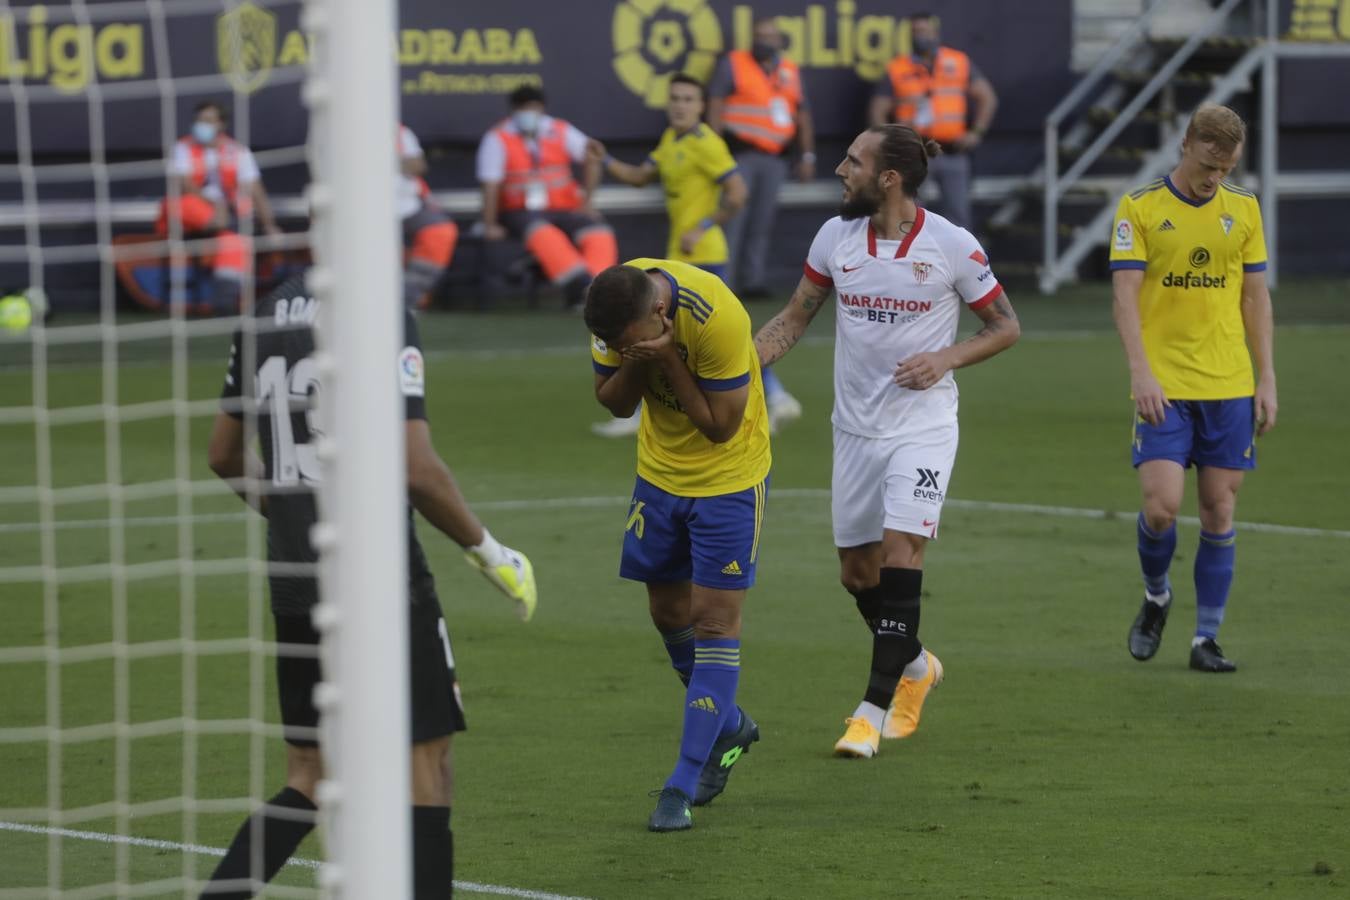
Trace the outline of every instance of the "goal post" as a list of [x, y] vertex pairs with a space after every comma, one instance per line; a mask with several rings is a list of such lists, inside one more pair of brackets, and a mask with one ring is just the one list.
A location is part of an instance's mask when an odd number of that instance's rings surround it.
[[407, 658], [407, 593], [406, 491], [402, 410], [398, 403], [396, 362], [402, 342], [397, 225], [392, 187], [396, 170], [396, 64], [392, 54], [397, 9], [393, 0], [310, 0], [304, 22], [314, 41], [313, 69], [304, 93], [310, 112], [311, 204], [315, 260], [309, 286], [321, 305], [317, 341], [325, 437], [319, 448], [323, 467], [318, 535], [322, 600], [316, 615], [328, 681], [320, 699], [330, 778], [320, 790], [320, 805], [328, 825], [331, 867], [322, 877], [329, 896], [352, 898], [411, 895], [408, 675]]

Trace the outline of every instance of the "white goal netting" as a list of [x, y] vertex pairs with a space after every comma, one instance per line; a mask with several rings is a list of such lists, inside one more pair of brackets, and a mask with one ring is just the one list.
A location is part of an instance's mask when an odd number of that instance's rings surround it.
[[[207, 451], [233, 332], [268, 285], [306, 264], [309, 106], [318, 123], [340, 87], [308, 73], [317, 49], [349, 39], [332, 33], [342, 8], [384, 9], [391, 35], [394, 20], [387, 4], [288, 0], [146, 0], [32, 5], [0, 1], [0, 357], [0, 772], [0, 897], [196, 896], [241, 822], [286, 781], [267, 590], [266, 526], [208, 466]], [[270, 888], [269, 896], [316, 896], [322, 880], [339, 895], [348, 861], [318, 876], [324, 845], [316, 830]], [[251, 154], [268, 197], [254, 198], [241, 160], [225, 163], [181, 142], [209, 112], [211, 102], [223, 128]], [[188, 207], [189, 193], [228, 216], [197, 222]], [[327, 190], [324, 210], [342, 207], [343, 192]], [[338, 778], [334, 806], [356, 793]], [[351, 127], [341, 116], [327, 115], [327, 129]], [[254, 435], [253, 404], [246, 401], [246, 434]], [[392, 90], [386, 102], [391, 137], [395, 123]], [[261, 481], [244, 481], [247, 493], [267, 493]]]

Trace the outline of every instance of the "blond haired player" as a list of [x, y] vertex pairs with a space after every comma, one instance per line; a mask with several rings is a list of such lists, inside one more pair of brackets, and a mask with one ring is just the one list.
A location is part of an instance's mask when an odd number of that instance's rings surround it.
[[1137, 660], [1149, 660], [1158, 649], [1173, 597], [1168, 571], [1177, 541], [1175, 521], [1184, 492], [1186, 468], [1196, 466], [1201, 530], [1194, 566], [1197, 614], [1189, 667], [1205, 672], [1231, 672], [1237, 668], [1216, 643], [1233, 577], [1236, 537], [1233, 524], [1236, 496], [1246, 471], [1256, 466], [1255, 438], [1275, 425], [1277, 405], [1272, 343], [1273, 317], [1265, 274], [1267, 255], [1258, 200], [1253, 194], [1226, 181], [1240, 159], [1247, 133], [1242, 119], [1230, 108], [1207, 103], [1194, 112], [1181, 145], [1181, 159], [1171, 173], [1122, 197], [1115, 218], [1110, 250], [1116, 324], [1126, 351], [1135, 411], [1132, 455], [1144, 499], [1136, 528], [1146, 596], [1129, 634], [1129, 650]]

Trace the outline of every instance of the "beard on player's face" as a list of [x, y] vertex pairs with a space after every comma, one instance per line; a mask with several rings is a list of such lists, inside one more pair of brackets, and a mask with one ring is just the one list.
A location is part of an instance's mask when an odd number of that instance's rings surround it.
[[874, 182], [861, 184], [858, 188], [846, 188], [846, 194], [839, 208], [839, 215], [845, 222], [875, 215], [880, 210], [884, 197], [880, 187]]

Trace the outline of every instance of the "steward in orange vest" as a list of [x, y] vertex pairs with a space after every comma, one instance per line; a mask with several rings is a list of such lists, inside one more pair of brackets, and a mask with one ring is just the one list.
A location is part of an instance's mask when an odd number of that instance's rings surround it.
[[[476, 169], [483, 194], [483, 234], [491, 244], [511, 235], [520, 239], [552, 282], [563, 286], [566, 305], [579, 308], [592, 276], [618, 262], [618, 247], [612, 228], [590, 206], [590, 198], [601, 177], [601, 162], [587, 158], [588, 137], [566, 121], [545, 115], [544, 93], [537, 87], [525, 84], [510, 95], [511, 116], [487, 131], [479, 146]], [[585, 163], [585, 185], [579, 185], [573, 174], [573, 165]]]
[[815, 130], [798, 66], [784, 55], [785, 39], [773, 16], [756, 19], [750, 49], [729, 51], [719, 62], [708, 86], [707, 122], [713, 130], [724, 136], [750, 192], [744, 210], [725, 225], [729, 254], [726, 280], [735, 286], [742, 300], [770, 295], [767, 282], [769, 247], [780, 191], [789, 173], [789, 148], [795, 144], [800, 153], [795, 168], [796, 177], [805, 183], [815, 177]]
[[966, 152], [974, 148], [988, 130], [997, 107], [997, 97], [991, 85], [966, 53], [940, 44], [936, 20], [927, 13], [910, 17], [913, 53], [896, 57], [888, 66], [885, 76], [878, 82], [869, 111], [869, 124], [882, 124], [891, 121], [911, 126], [922, 136], [937, 141], [947, 153]]
[[797, 133], [797, 113], [803, 97], [799, 70], [794, 62], [779, 56], [768, 72], [747, 50], [734, 50], [727, 54], [734, 91], [725, 98], [721, 118], [726, 132], [744, 144], [764, 152], [777, 155], [784, 151]]
[[971, 200], [971, 152], [981, 142], [992, 121], [998, 103], [993, 88], [966, 53], [940, 45], [937, 20], [926, 12], [910, 18], [913, 54], [896, 57], [876, 86], [869, 108], [869, 125], [881, 125], [891, 121], [912, 127], [921, 136], [938, 142], [944, 152], [929, 162], [929, 183], [937, 186], [941, 194], [940, 213], [965, 229], [974, 227]]
[[893, 115], [896, 122], [910, 124], [922, 136], [950, 146], [967, 134], [968, 98], [971, 64], [967, 53], [940, 46], [933, 57], [931, 70], [913, 57], [901, 56], [892, 61], [887, 70], [895, 103]]
[[205, 252], [193, 254], [212, 269], [213, 278], [208, 308], [220, 314], [236, 313], [243, 279], [247, 276], [252, 249], [248, 240], [235, 231], [237, 219], [254, 216], [258, 229], [272, 235], [280, 233], [262, 183], [259, 167], [250, 150], [225, 133], [225, 111], [219, 103], [207, 100], [196, 105], [192, 133], [177, 141], [169, 165], [169, 175], [177, 181], [177, 195], [164, 198], [156, 225], [156, 234], [165, 237], [175, 234], [188, 239], [211, 236], [214, 245]]

